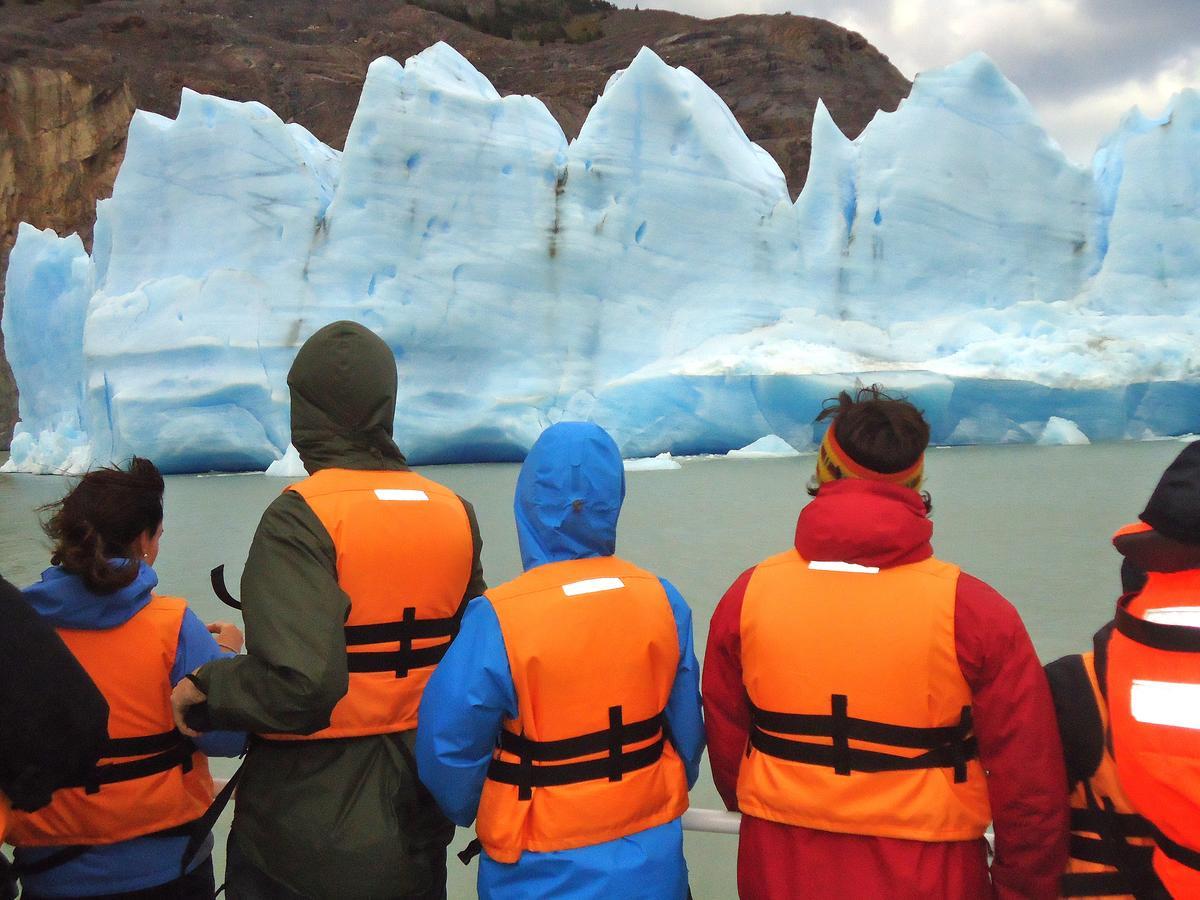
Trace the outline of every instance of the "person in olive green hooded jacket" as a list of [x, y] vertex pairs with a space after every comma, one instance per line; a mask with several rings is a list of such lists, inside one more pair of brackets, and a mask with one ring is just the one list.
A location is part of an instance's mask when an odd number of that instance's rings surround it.
[[[445, 897], [445, 852], [454, 830], [416, 779], [411, 757], [415, 717], [395, 714], [404, 703], [379, 704], [379, 690], [419, 692], [456, 629], [465, 602], [484, 592], [478, 525], [471, 505], [435, 483], [410, 472], [391, 435], [398, 383], [394, 357], [383, 340], [355, 322], [336, 322], [317, 331], [301, 348], [290, 370], [292, 441], [311, 477], [283, 492], [263, 513], [240, 583], [248, 654], [204, 665], [174, 695], [177, 720], [185, 730], [238, 729], [264, 736], [252, 740], [238, 787], [227, 865], [229, 897]], [[381, 711], [396, 720], [380, 728]]]

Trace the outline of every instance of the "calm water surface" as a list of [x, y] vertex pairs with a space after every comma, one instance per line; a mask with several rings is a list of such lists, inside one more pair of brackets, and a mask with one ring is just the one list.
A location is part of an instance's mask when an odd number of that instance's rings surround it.
[[[934, 498], [934, 551], [995, 586], [1019, 608], [1044, 662], [1087, 647], [1094, 630], [1109, 618], [1119, 589], [1119, 558], [1109, 545], [1110, 534], [1141, 511], [1161, 472], [1184, 446], [1178, 441], [1066, 447], [982, 447], [934, 449], [927, 457], [927, 486]], [[672, 580], [694, 609], [697, 650], [703, 653], [709, 618], [722, 592], [745, 567], [790, 545], [797, 512], [808, 499], [805, 488], [814, 466], [813, 454], [781, 460], [686, 459], [681, 470], [628, 473], [628, 495], [620, 523], [618, 553]], [[258, 516], [287, 481], [258, 475], [176, 476], [167, 478], [164, 535], [157, 567], [163, 592], [185, 596], [204, 620], [238, 618], [211, 595], [207, 571], [219, 563], [227, 565], [227, 582], [236, 587]], [[484, 538], [484, 566], [488, 583], [497, 584], [518, 574], [520, 565], [510, 509], [518, 465], [439, 466], [421, 471], [473, 501]], [[21, 586], [32, 582], [48, 562], [47, 544], [38, 529], [35, 507], [60, 497], [68, 483], [57, 477], [1, 475], [0, 480], [0, 574]], [[736, 838], [688, 834], [687, 853], [696, 900], [735, 897]], [[474, 897], [474, 865], [466, 869], [451, 857], [450, 898]], [[720, 806], [705, 765], [701, 780], [692, 794], [693, 806]], [[227, 775], [233, 766], [218, 760], [216, 771]], [[461, 830], [452, 850], [466, 844], [467, 834]], [[218, 868], [223, 862], [223, 847], [218, 846]]]

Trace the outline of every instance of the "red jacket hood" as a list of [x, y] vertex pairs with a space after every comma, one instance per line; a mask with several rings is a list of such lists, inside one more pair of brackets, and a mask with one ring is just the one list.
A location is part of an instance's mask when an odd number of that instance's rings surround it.
[[916, 562], [931, 557], [932, 522], [928, 519], [923, 499], [917, 492], [902, 486], [855, 479], [841, 479], [822, 486], [816, 496], [800, 513], [796, 527], [795, 548], [806, 560], [839, 561], [884, 568]]

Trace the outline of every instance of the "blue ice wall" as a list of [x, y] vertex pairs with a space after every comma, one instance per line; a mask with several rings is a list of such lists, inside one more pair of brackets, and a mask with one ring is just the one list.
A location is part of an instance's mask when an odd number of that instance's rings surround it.
[[400, 377], [395, 436], [415, 463], [519, 459], [547, 423], [591, 418], [611, 430], [627, 456], [727, 451], [773, 432], [802, 447], [820, 436], [811, 423], [823, 400], [861, 380], [906, 393], [925, 410], [940, 443], [1135, 438], [1200, 430], [1200, 94], [1185, 90], [1158, 119], [1131, 114], [1102, 146], [1090, 170], [1071, 164], [1040, 127], [1025, 96], [982, 54], [918, 77], [910, 97], [851, 142], [818, 105], [808, 183], [793, 204], [777, 164], [746, 137], [724, 103], [690, 71], [670, 67], [647, 49], [611, 79], [572, 143], [537, 98], [503, 96], [455, 50], [440, 43], [402, 64], [386, 58], [373, 62], [342, 154], [256, 103], [237, 103], [185, 91], [176, 120], [138, 112], [112, 198], [100, 202], [92, 258], [75, 239], [23, 227], [9, 267], [3, 329], [22, 397], [10, 470], [71, 471], [140, 452], [170, 471], [265, 468], [289, 444], [286, 370], [304, 338], [329, 321], [349, 317], [374, 329], [393, 347]]

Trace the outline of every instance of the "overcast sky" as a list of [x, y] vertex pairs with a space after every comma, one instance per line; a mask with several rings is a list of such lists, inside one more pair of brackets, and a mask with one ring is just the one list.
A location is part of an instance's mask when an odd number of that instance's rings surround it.
[[[944, 66], [978, 49], [987, 53], [1034, 104], [1044, 126], [1075, 162], [1089, 162], [1098, 143], [1134, 104], [1149, 116], [1161, 113], [1171, 95], [1188, 86], [1200, 89], [1200, 0], [810, 0], [641, 0], [642, 7], [665, 8], [703, 17], [716, 17], [738, 13], [792, 13], [822, 17], [861, 33], [910, 79], [919, 71]], [[619, 5], [633, 7], [633, 0], [619, 0]]]

